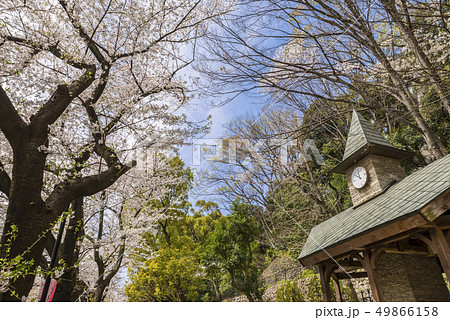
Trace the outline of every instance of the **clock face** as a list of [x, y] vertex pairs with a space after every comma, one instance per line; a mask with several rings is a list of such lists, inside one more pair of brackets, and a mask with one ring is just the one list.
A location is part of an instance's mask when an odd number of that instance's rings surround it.
[[362, 167], [358, 167], [356, 168], [355, 168], [352, 174], [352, 184], [358, 189], [363, 188], [366, 184], [368, 179], [368, 175], [366, 169]]

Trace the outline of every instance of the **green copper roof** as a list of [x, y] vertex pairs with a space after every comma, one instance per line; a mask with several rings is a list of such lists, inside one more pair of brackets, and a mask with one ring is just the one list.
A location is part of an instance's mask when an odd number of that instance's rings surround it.
[[442, 158], [408, 176], [388, 189], [382, 194], [356, 208], [350, 208], [316, 226], [312, 229], [308, 238], [299, 257], [301, 259], [323, 250], [330, 248], [378, 228], [385, 224], [398, 219], [406, 218], [408, 215], [418, 211], [442, 193], [450, 188], [450, 154]]
[[345, 173], [346, 170], [360, 160], [369, 154], [374, 154], [402, 161], [410, 157], [412, 153], [393, 147], [374, 127], [374, 126], [365, 119], [354, 109], [346, 145], [343, 160], [335, 167], [330, 171], [338, 173]]
[[364, 146], [368, 144], [380, 145], [389, 147], [393, 148], [393, 146], [364, 118], [355, 110], [353, 110], [352, 120], [344, 154], [343, 161], [351, 156]]

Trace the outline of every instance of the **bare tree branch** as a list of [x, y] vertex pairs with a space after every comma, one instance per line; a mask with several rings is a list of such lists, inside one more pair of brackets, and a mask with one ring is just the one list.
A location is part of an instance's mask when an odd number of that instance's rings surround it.
[[79, 95], [91, 85], [95, 77], [95, 67], [89, 67], [82, 76], [68, 85], [59, 85], [58, 87], [51, 97], [43, 106], [31, 119], [31, 123], [32, 127], [36, 127], [38, 130], [54, 123], [66, 109], [73, 100], [73, 99]]
[[20, 133], [24, 131], [27, 126], [20, 116], [10, 100], [7, 94], [4, 90], [2, 86], [0, 86], [0, 130], [2, 131], [13, 148], [18, 144], [18, 140], [20, 136]]
[[8, 35], [3, 38], [6, 40], [35, 50], [44, 51], [48, 51], [56, 57], [65, 62], [69, 65], [73, 67], [81, 70], [86, 69], [93, 67], [93, 65], [78, 60], [74, 60], [62, 52], [60, 50], [57, 45], [45, 45], [33, 42], [33, 41], [22, 38], [15, 36]]
[[90, 196], [99, 192], [109, 187], [123, 175], [136, 165], [136, 161], [134, 161], [126, 165], [122, 165], [118, 164], [110, 167], [106, 170], [98, 174], [81, 178], [74, 178], [63, 182], [57, 185], [52, 193], [48, 197], [45, 202], [45, 209], [53, 218], [57, 217], [58, 213], [63, 212], [64, 209], [69, 203], [77, 198]]

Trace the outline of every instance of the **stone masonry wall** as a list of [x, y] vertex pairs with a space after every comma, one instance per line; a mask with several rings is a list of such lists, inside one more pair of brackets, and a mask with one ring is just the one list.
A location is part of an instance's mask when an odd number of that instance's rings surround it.
[[450, 301], [450, 296], [442, 275], [442, 271], [435, 257], [428, 257], [416, 255], [395, 254], [391, 253], [383, 253], [377, 262], [377, 271], [382, 294], [384, 301], [401, 301], [405, 302], [422, 301]]
[[262, 277], [264, 281], [267, 286], [273, 285], [281, 281], [284, 281], [294, 279], [301, 275], [303, 269], [299, 262], [292, 259], [288, 257], [278, 257], [270, 263], [262, 273]]

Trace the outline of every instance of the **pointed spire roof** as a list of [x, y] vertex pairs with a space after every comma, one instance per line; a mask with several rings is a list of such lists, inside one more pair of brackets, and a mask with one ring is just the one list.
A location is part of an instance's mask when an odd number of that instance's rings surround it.
[[354, 154], [362, 147], [370, 143], [372, 144], [381, 145], [389, 147], [394, 148], [373, 126], [353, 108], [353, 112], [351, 124], [344, 154], [343, 161], [350, 157]]
[[383, 137], [381, 133], [375, 129], [373, 125], [363, 117], [354, 109], [348, 137], [342, 162], [333, 169], [332, 172], [345, 173], [346, 169], [364, 157], [369, 154], [375, 154], [401, 160], [404, 160], [412, 154], [406, 151], [395, 148], [387, 139]]

